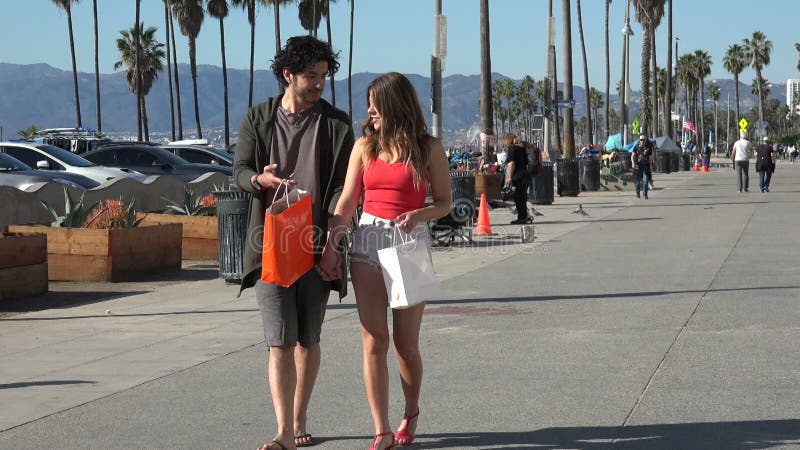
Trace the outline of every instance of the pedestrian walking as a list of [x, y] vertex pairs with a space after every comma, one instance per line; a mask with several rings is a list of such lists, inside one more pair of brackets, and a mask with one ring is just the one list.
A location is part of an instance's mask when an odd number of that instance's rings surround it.
[[[351, 253], [351, 270], [361, 326], [363, 349], [363, 371], [367, 397], [374, 424], [374, 437], [370, 449], [384, 449], [412, 443], [415, 439], [420, 409], [419, 399], [422, 381], [423, 363], [419, 348], [419, 337], [425, 302], [403, 309], [392, 309], [393, 341], [399, 368], [405, 402], [403, 418], [396, 432], [391, 431], [389, 419], [389, 378], [387, 357], [390, 341], [386, 308], [389, 303], [379, 250], [392, 246], [393, 237], [401, 232], [410, 235], [416, 245], [430, 246], [428, 222], [447, 215], [450, 210], [450, 191], [447, 161], [440, 141], [428, 135], [423, 113], [413, 86], [404, 75], [392, 72], [378, 77], [367, 87], [368, 117], [361, 127], [363, 137], [358, 139], [352, 153], [343, 192], [332, 219], [328, 242], [323, 252], [321, 263], [324, 274], [338, 269], [336, 248], [345, 233], [346, 226], [355, 213], [363, 192], [363, 210], [354, 235]], [[430, 188], [432, 204], [425, 206], [426, 191]]]
[[749, 159], [752, 154], [752, 144], [747, 138], [747, 132], [740, 132], [740, 139], [735, 142], [732, 149], [732, 157], [731, 155], [734, 170], [737, 174], [737, 184], [738, 192], [748, 192], [749, 186]]
[[762, 193], [769, 192], [769, 187], [773, 173], [774, 173], [776, 164], [775, 161], [777, 156], [773, 146], [770, 143], [770, 139], [768, 136], [764, 136], [762, 140], [762, 144], [758, 145], [755, 151], [756, 157], [756, 170], [759, 175], [759, 185]]
[[641, 197], [640, 192], [642, 193], [645, 199], [648, 199], [648, 190], [650, 182], [652, 178], [652, 166], [654, 158], [654, 150], [652, 142], [648, 139], [646, 135], [641, 134], [637, 143], [631, 154], [631, 159], [635, 180], [635, 192], [637, 197]]
[[511, 224], [525, 224], [530, 222], [528, 215], [527, 203], [528, 197], [528, 188], [530, 184], [530, 173], [528, 168], [529, 158], [526, 150], [519, 137], [510, 133], [503, 138], [503, 144], [507, 157], [507, 161], [505, 177], [505, 187], [513, 189], [513, 199], [516, 207], [517, 219], [512, 221]]
[[788, 148], [788, 152], [790, 159], [791, 163], [794, 164], [795, 160], [796, 159], [798, 155], [798, 151], [795, 145], [796, 144], [791, 144]]
[[263, 232], [266, 208], [270, 206], [276, 191], [283, 183], [311, 192], [315, 245], [325, 245], [326, 234], [317, 230], [325, 230], [341, 191], [354, 141], [354, 134], [349, 116], [322, 99], [327, 77], [337, 71], [339, 63], [329, 44], [310, 36], [291, 37], [274, 58], [270, 68], [286, 92], [251, 108], [241, 122], [234, 165], [236, 184], [241, 190], [255, 194], [250, 206], [248, 231], [244, 253], [244, 273], [241, 289], [255, 286], [269, 357], [268, 379], [278, 429], [272, 441], [259, 448], [263, 450], [290, 450], [315, 443], [307, 427], [307, 412], [321, 360], [320, 335], [330, 289], [338, 289], [342, 297], [346, 292], [346, 275], [338, 271], [336, 278], [312, 269], [290, 286], [284, 287], [260, 281], [262, 254], [262, 243], [257, 237]]

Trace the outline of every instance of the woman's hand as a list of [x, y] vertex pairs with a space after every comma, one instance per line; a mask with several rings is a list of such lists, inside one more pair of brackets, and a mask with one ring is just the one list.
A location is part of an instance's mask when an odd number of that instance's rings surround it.
[[330, 245], [326, 245], [323, 250], [320, 262], [316, 268], [323, 280], [328, 281], [336, 280], [342, 278], [341, 269], [342, 255]]
[[395, 221], [396, 226], [402, 231], [406, 233], [410, 233], [416, 226], [419, 223], [418, 210], [406, 212], [398, 215]]

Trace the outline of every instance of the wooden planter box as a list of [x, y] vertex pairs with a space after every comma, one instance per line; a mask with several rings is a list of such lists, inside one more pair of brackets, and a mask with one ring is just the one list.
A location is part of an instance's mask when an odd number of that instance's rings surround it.
[[141, 225], [171, 224], [178, 223], [182, 224], [182, 259], [187, 260], [218, 260], [218, 220], [216, 216], [198, 216], [176, 215], [153, 213], [147, 213]]
[[7, 228], [9, 232], [42, 233], [47, 234], [48, 268], [48, 280], [73, 281], [126, 281], [140, 278], [146, 275], [181, 270], [181, 234], [182, 226], [178, 224], [167, 224], [121, 229], [100, 230], [79, 228], [54, 228], [46, 226], [28, 225], [12, 225]]
[[43, 234], [34, 234], [26, 235], [15, 233], [0, 233], [0, 301], [11, 298], [19, 298], [42, 294], [48, 292], [47, 237]]
[[504, 174], [477, 174], [475, 178], [475, 185], [476, 197], [480, 198], [481, 194], [485, 194], [488, 201], [489, 200], [498, 200], [502, 198], [501, 192]]

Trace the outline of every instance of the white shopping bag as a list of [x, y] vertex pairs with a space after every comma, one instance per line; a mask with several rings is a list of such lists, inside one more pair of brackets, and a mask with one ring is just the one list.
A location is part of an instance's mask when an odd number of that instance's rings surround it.
[[394, 309], [403, 309], [408, 308], [439, 295], [439, 284], [434, 271], [430, 249], [430, 242], [426, 239], [415, 239], [411, 237], [402, 237], [406, 234], [399, 230], [395, 230], [394, 235], [400, 234], [402, 242], [397, 243], [393, 237], [393, 246], [378, 250], [378, 257], [382, 270], [387, 292], [390, 307]]

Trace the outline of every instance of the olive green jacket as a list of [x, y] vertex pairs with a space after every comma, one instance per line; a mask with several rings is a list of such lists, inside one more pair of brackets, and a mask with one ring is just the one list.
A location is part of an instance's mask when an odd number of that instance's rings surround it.
[[[250, 182], [252, 176], [263, 171], [263, 167], [270, 163], [270, 147], [273, 140], [274, 128], [274, 116], [283, 96], [279, 95], [251, 108], [244, 117], [240, 126], [233, 167], [236, 184], [241, 191], [254, 193], [249, 211], [247, 236], [243, 260], [243, 275], [239, 296], [245, 288], [253, 287], [261, 275], [262, 257], [261, 250], [265, 213], [267, 200], [263, 191], [256, 191]], [[342, 190], [349, 160], [354, 143], [354, 134], [351, 121], [346, 113], [335, 108], [324, 100], [320, 99], [322, 108], [319, 134], [320, 144], [320, 191], [323, 197], [323, 207], [329, 215], [333, 214]], [[347, 294], [347, 275], [346, 268], [342, 268], [343, 280], [332, 281], [332, 289], [338, 290], [341, 298]], [[325, 215], [320, 222], [321, 229], [326, 231], [329, 216]]]

